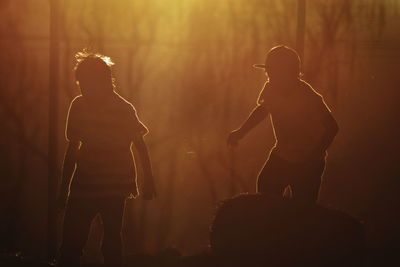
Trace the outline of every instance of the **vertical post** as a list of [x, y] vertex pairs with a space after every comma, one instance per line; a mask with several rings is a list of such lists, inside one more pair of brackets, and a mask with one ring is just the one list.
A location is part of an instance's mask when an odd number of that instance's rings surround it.
[[306, 0], [298, 0], [297, 13], [297, 30], [296, 47], [298, 54], [303, 62], [304, 54], [305, 32], [306, 20]]
[[58, 113], [58, 95], [59, 65], [59, 37], [58, 32], [59, 4], [59, 0], [50, 0], [49, 3], [50, 7], [49, 48], [49, 110], [48, 147], [48, 203], [47, 248], [47, 255], [49, 260], [52, 261], [55, 259], [57, 251], [57, 212], [55, 203], [58, 180], [57, 155], [57, 139], [58, 129], [57, 125]]

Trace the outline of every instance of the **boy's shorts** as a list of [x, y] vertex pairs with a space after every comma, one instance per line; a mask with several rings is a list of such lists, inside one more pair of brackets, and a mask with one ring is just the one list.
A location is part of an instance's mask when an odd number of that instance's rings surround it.
[[304, 201], [311, 202], [316, 202], [317, 200], [322, 177], [325, 167], [325, 157], [300, 163], [293, 163], [283, 159], [274, 153], [272, 153], [259, 174], [257, 184], [257, 192], [262, 193], [282, 196], [285, 188], [290, 185], [293, 198]]

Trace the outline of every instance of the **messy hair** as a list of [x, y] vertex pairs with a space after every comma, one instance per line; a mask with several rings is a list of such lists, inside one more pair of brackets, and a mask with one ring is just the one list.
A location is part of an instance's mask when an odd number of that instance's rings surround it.
[[114, 64], [110, 57], [104, 55], [99, 53], [88, 52], [85, 48], [83, 50], [75, 54], [76, 64], [74, 68], [75, 76], [76, 81], [80, 81], [94, 74], [99, 75], [99, 77], [109, 78], [112, 85], [114, 88], [114, 79], [112, 73], [111, 68]]

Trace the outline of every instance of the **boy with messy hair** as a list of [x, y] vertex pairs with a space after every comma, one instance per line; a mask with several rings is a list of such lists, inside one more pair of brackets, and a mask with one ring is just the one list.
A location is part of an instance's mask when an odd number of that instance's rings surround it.
[[60, 262], [62, 266], [79, 266], [83, 248], [86, 242], [92, 219], [100, 213], [104, 227], [104, 237], [102, 247], [104, 261], [107, 266], [121, 266], [121, 229], [126, 197], [137, 195], [136, 173], [131, 149], [132, 143], [136, 147], [144, 174], [143, 191], [143, 197], [148, 200], [153, 199], [156, 195], [155, 188], [148, 150], [143, 138], [149, 131], [139, 119], [134, 106], [116, 92], [111, 70], [113, 63], [110, 58], [99, 54], [94, 54], [84, 51], [76, 54], [77, 63], [75, 67], [75, 77], [82, 94], [72, 100], [68, 113], [65, 132], [68, 145], [63, 165], [62, 182], [57, 204], [62, 211], [66, 207]]

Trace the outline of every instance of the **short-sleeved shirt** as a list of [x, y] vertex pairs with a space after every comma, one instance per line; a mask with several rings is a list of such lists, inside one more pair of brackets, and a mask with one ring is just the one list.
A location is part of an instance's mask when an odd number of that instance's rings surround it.
[[[258, 99], [257, 104], [264, 106], [270, 114], [270, 118], [273, 126], [276, 143], [273, 151], [282, 158], [292, 162], [301, 162], [313, 155], [318, 147], [322, 142], [326, 130], [323, 124], [324, 119], [330, 111], [324, 101], [322, 96], [313, 89], [309, 84], [302, 80], [298, 79], [294, 83], [290, 84], [291, 88], [283, 90], [267, 82], [261, 92]], [[326, 154], [321, 148], [320, 153], [321, 157]], [[286, 94], [281, 91], [289, 92]]]
[[131, 150], [131, 145], [134, 138], [145, 135], [148, 131], [146, 127], [139, 119], [135, 109], [132, 104], [127, 101], [116, 93], [112, 93], [107, 100], [100, 104], [89, 101], [83, 96], [76, 97], [71, 103], [68, 114], [66, 126], [66, 139], [69, 141], [80, 141], [81, 145], [77, 162], [77, 166], [71, 186], [71, 197], [123, 196], [127, 196], [130, 194], [137, 195], [137, 188], [135, 167]]

